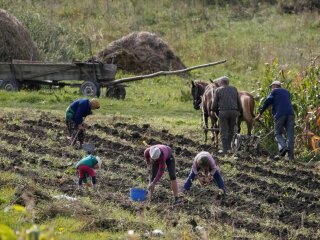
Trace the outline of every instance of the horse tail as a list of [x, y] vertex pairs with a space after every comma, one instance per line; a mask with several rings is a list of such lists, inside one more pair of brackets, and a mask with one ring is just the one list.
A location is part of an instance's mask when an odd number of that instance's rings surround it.
[[239, 92], [241, 104], [242, 105], [243, 113], [242, 119], [246, 122], [248, 130], [248, 134], [250, 135], [254, 122], [254, 116], [255, 118], [254, 112], [255, 102], [253, 96], [247, 92], [241, 91], [243, 92]]

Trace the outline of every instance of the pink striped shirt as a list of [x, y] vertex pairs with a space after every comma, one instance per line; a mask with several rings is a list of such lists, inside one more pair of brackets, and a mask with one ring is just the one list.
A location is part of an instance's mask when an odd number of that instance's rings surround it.
[[[166, 160], [171, 156], [172, 152], [171, 148], [168, 146], [160, 144], [156, 145], [155, 146], [159, 148], [161, 152], [160, 158], [155, 161], [155, 163], [159, 163], [159, 168], [156, 176], [153, 181], [153, 184], [156, 184], [160, 179], [164, 173], [166, 166]], [[148, 165], [149, 164], [151, 163], [150, 151], [150, 147], [144, 151], [144, 157]]]

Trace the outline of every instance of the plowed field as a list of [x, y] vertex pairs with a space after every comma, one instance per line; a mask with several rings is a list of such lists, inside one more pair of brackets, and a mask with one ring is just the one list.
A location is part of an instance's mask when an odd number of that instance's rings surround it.
[[[320, 174], [313, 168], [309, 168], [299, 163], [289, 163], [282, 160], [276, 161], [269, 157], [245, 155], [247, 157], [220, 156], [208, 145], [202, 145], [183, 135], [174, 135], [168, 130], [159, 130], [147, 124], [138, 125], [126, 123], [115, 117], [112, 121], [106, 120], [88, 122], [86, 141], [97, 145], [97, 153], [104, 161], [102, 169], [98, 171], [99, 193], [75, 191], [77, 178], [71, 164], [80, 159], [85, 153], [70, 147], [64, 133], [65, 129], [64, 119], [57, 117], [49, 112], [38, 111], [32, 114], [25, 112], [21, 114], [0, 113], [0, 172], [14, 172], [24, 177], [27, 182], [0, 182], [0, 185], [12, 184], [18, 187], [16, 191], [16, 202], [23, 204], [19, 194], [27, 190], [33, 193], [36, 199], [36, 222], [41, 222], [60, 214], [86, 217], [92, 223], [82, 231], [88, 231], [93, 229], [119, 231], [124, 230], [123, 223], [105, 218], [97, 218], [94, 208], [90, 207], [84, 212], [82, 207], [72, 213], [57, 204], [57, 200], [52, 197], [52, 192], [80, 198], [87, 195], [99, 206], [111, 204], [138, 215], [145, 211], [153, 211], [172, 228], [178, 228], [182, 220], [193, 228], [201, 222], [205, 222], [207, 228], [221, 226], [232, 230], [235, 236], [252, 238], [256, 236], [274, 239], [320, 239]], [[148, 174], [143, 158], [144, 145], [143, 141], [149, 144], [162, 143], [170, 145], [174, 151], [177, 168], [177, 176], [181, 182], [186, 178], [190, 170], [192, 159], [199, 151], [206, 150], [212, 153], [221, 169], [229, 194], [225, 197], [220, 195], [217, 186], [202, 187], [196, 182], [190, 192], [184, 195], [186, 203], [173, 207], [167, 172], [156, 188], [154, 201], [149, 205], [130, 202], [129, 189], [147, 182]], [[127, 221], [126, 226], [142, 232], [151, 230], [152, 226], [142, 221]]]

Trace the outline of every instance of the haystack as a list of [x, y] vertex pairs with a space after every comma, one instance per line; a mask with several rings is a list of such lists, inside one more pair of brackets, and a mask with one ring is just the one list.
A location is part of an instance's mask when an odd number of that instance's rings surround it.
[[184, 69], [185, 65], [181, 61], [173, 52], [165, 42], [154, 33], [146, 32], [134, 32], [109, 44], [107, 48], [97, 54], [96, 60], [106, 63], [110, 63], [112, 62], [118, 66], [118, 68], [130, 73], [139, 74], [143, 74], [152, 73], [164, 70], [175, 70]]
[[10, 58], [14, 59], [29, 60], [39, 60], [39, 52], [31, 38], [29, 33], [22, 25], [19, 20], [4, 10], [0, 9], [0, 62], [6, 62], [10, 61]]

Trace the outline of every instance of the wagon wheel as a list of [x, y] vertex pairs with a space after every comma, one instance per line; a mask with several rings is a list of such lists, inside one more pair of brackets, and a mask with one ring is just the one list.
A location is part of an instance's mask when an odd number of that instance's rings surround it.
[[18, 82], [12, 77], [11, 78], [3, 81], [0, 87], [2, 89], [8, 91], [18, 91], [20, 90], [20, 86]]
[[80, 88], [80, 93], [86, 96], [99, 97], [100, 95], [100, 84], [96, 82], [92, 81], [87, 81], [83, 82]]
[[108, 87], [106, 93], [106, 97], [120, 99], [125, 99], [126, 93], [125, 87], [121, 85], [117, 85], [119, 86], [114, 86]]

